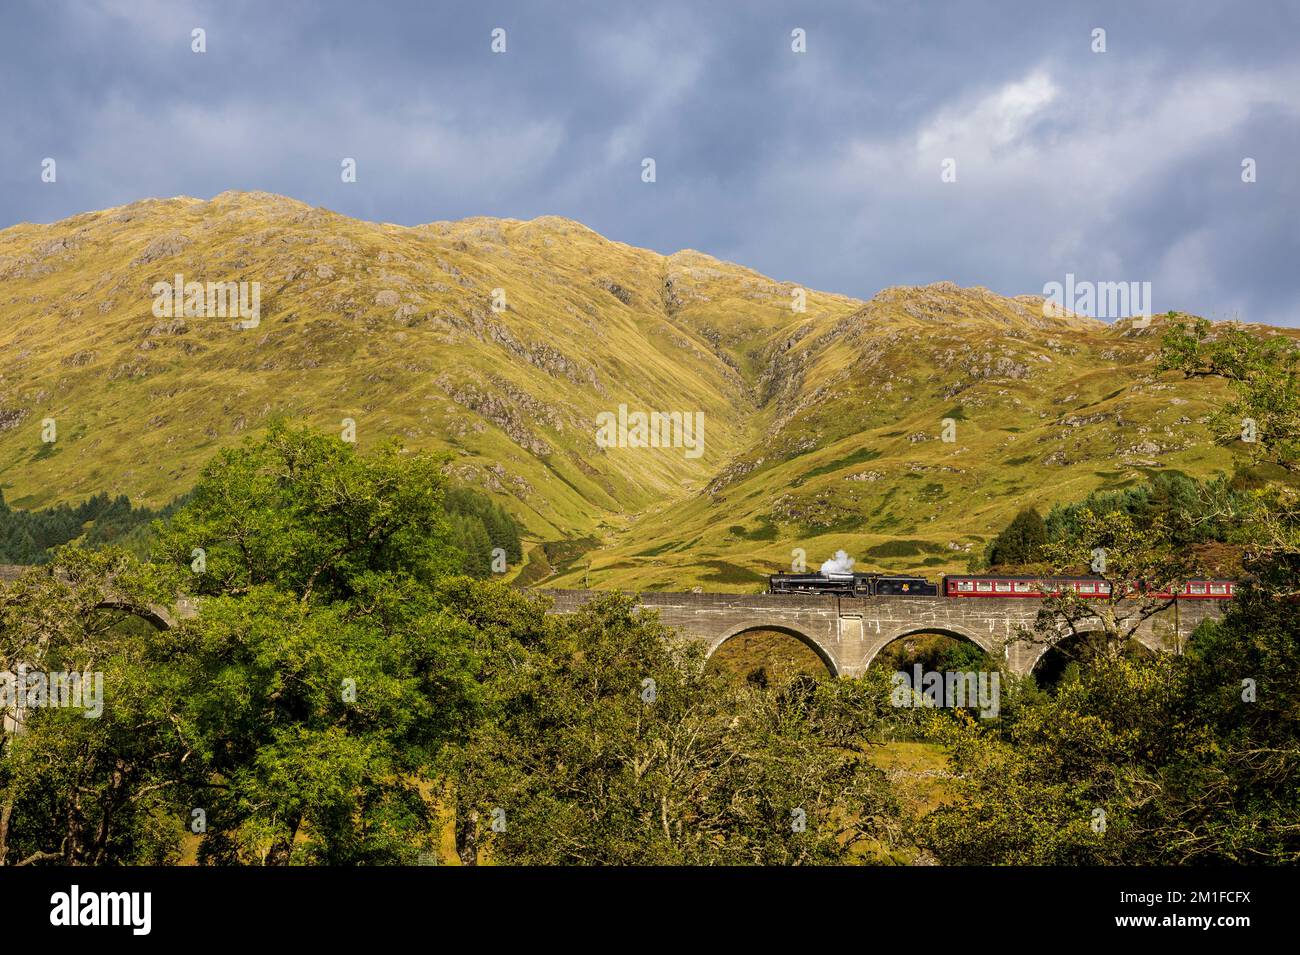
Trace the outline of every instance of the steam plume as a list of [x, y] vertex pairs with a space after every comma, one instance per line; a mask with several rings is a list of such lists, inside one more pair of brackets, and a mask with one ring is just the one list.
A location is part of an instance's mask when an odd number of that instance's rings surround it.
[[839, 574], [851, 574], [855, 561], [844, 550], [840, 550], [835, 553], [834, 557], [824, 562], [819, 570], [822, 575]]

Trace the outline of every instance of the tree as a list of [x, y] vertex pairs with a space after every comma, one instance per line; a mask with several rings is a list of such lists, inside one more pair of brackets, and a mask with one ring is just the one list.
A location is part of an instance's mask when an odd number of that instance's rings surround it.
[[113, 499], [101, 492], [74, 506], [63, 503], [47, 509], [31, 511], [10, 509], [0, 493], [0, 563], [23, 564], [47, 563], [52, 559], [55, 548], [76, 541], [95, 547], [114, 545], [125, 547], [142, 557], [144, 549], [139, 546], [150, 521], [168, 514], [170, 506], [158, 512], [145, 507], [135, 508], [123, 494]]
[[1161, 654], [1151, 658], [1097, 657], [1079, 666], [1076, 680], [1063, 681], [1054, 695], [1028, 695], [1014, 707], [1015, 719], [993, 725], [972, 720], [934, 723], [953, 756], [955, 798], [919, 821], [913, 833], [918, 842], [947, 864], [1085, 865], [1292, 864], [1300, 862], [1300, 749], [1300, 623], [1292, 610], [1256, 591], [1233, 603], [1223, 623], [1202, 624], [1183, 655]]
[[[212, 823], [199, 853], [205, 861], [283, 864], [299, 860], [338, 864], [412, 861], [431, 838], [432, 806], [416, 785], [445, 741], [455, 736], [479, 706], [473, 630], [443, 608], [437, 583], [464, 563], [451, 542], [441, 498], [445, 483], [439, 458], [386, 446], [368, 456], [329, 436], [276, 423], [263, 439], [223, 453], [207, 467], [188, 501], [157, 534], [161, 557], [188, 572], [204, 599], [198, 619], [183, 623], [171, 637], [177, 654], [189, 661], [192, 682], [182, 716], [214, 784], [202, 802]], [[204, 563], [192, 563], [197, 548]]]
[[481, 579], [489, 577], [491, 573], [492, 559], [492, 542], [482, 521], [478, 516], [471, 514], [451, 514], [449, 518], [453, 540], [458, 550], [465, 555], [463, 570], [465, 574]]
[[427, 606], [413, 614], [409, 601], [421, 601], [418, 591], [376, 594], [364, 612], [345, 604], [311, 605], [264, 584], [241, 596], [209, 599], [196, 620], [185, 623], [174, 638], [177, 649], [195, 668], [181, 714], [189, 736], [198, 740], [209, 777], [220, 784], [192, 795], [209, 820], [209, 834], [200, 848], [200, 859], [210, 862], [365, 864], [412, 862], [431, 837], [432, 810], [415, 781], [473, 704], [464, 626]]
[[1257, 577], [1259, 586], [1281, 597], [1300, 597], [1300, 490], [1294, 478], [1300, 471], [1300, 345], [1284, 335], [1255, 335], [1239, 328], [1213, 326], [1203, 318], [1191, 323], [1178, 323], [1167, 332], [1162, 343], [1161, 368], [1180, 371], [1187, 377], [1220, 378], [1230, 383], [1234, 396], [1214, 418], [1222, 441], [1242, 440], [1250, 449], [1254, 460], [1282, 468], [1287, 480], [1256, 482], [1243, 494], [1219, 496], [1214, 502], [1213, 519], [1238, 528], [1247, 548], [1247, 566]]
[[1160, 518], [1143, 527], [1128, 513], [1119, 511], [1097, 514], [1086, 508], [1078, 516], [1078, 532], [1044, 546], [1042, 554], [1054, 575], [1097, 574], [1109, 585], [1105, 594], [1083, 595], [1072, 590], [1045, 595], [1030, 638], [1068, 651], [1072, 644], [1090, 656], [1121, 654], [1148, 620], [1170, 608], [1189, 577], [1196, 576], [1198, 569], [1196, 554], [1173, 545]]
[[866, 761], [862, 742], [879, 728], [888, 704], [853, 681], [792, 680], [767, 690], [732, 685], [705, 671], [699, 648], [678, 641], [652, 617], [635, 612], [632, 599], [614, 594], [548, 623], [541, 642], [514, 667], [503, 671], [499, 717], [482, 723], [458, 751], [456, 783], [482, 819], [492, 821], [485, 836], [494, 859], [527, 864], [788, 864], [842, 861], [872, 837], [889, 840], [895, 834], [897, 812], [882, 773]]
[[487, 724], [505, 721], [516, 691], [515, 678], [538, 650], [548, 627], [544, 602], [498, 583], [460, 578], [446, 578], [437, 584], [437, 598], [449, 614], [466, 625], [472, 638], [473, 677], [480, 691], [475, 708], [457, 727], [456, 745], [447, 747], [439, 753], [436, 774], [452, 811], [457, 855], [463, 865], [477, 865], [481, 819], [472, 794], [463, 782], [474, 775], [475, 754], [468, 743]]
[[1032, 564], [1038, 560], [1040, 551], [1048, 538], [1046, 526], [1038, 510], [1032, 507], [1019, 512], [1009, 525], [990, 544], [987, 551], [987, 561], [990, 566], [1014, 566]]
[[53, 562], [0, 587], [0, 672], [20, 678], [26, 691], [20, 708], [14, 680], [6, 679], [5, 731], [0, 731], [0, 866], [53, 861], [65, 865], [168, 862], [176, 860], [181, 820], [173, 798], [193, 777], [192, 748], [176, 716], [183, 703], [186, 683], [181, 668], [166, 663], [163, 644], [151, 627], [116, 607], [164, 602], [176, 590], [166, 575], [119, 551], [91, 552], [65, 548]]
[[222, 452], [207, 466], [186, 504], [159, 531], [155, 552], [162, 560], [191, 569], [196, 549], [204, 551], [204, 568], [194, 579], [198, 593], [236, 595], [268, 583], [306, 600], [350, 600], [363, 590], [375, 590], [377, 581], [409, 578], [430, 581], [459, 569], [464, 559], [451, 545], [442, 499], [446, 482], [440, 457], [426, 453], [407, 455], [395, 444], [384, 445], [368, 457], [356, 453], [355, 446], [326, 435], [279, 422], [272, 425], [264, 439]]
[[446, 494], [446, 505], [456, 531], [458, 547], [467, 555], [467, 573], [483, 578], [490, 576], [494, 549], [501, 549], [509, 564], [517, 564], [523, 559], [519, 525], [509, 513], [485, 494], [468, 487], [450, 487]]
[[1221, 442], [1247, 441], [1257, 459], [1266, 458], [1291, 471], [1300, 473], [1300, 345], [1282, 334], [1265, 335], [1230, 326], [1216, 326], [1203, 318], [1190, 322], [1175, 322], [1163, 336], [1160, 369], [1180, 371], [1185, 377], [1220, 378], [1232, 383], [1235, 397], [1221, 408], [1215, 419]]

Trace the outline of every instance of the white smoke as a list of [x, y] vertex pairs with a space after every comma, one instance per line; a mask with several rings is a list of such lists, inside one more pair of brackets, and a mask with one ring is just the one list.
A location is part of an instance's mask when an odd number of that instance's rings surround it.
[[855, 561], [843, 550], [838, 550], [833, 557], [822, 564], [820, 570], [821, 575], [840, 574], [851, 574]]

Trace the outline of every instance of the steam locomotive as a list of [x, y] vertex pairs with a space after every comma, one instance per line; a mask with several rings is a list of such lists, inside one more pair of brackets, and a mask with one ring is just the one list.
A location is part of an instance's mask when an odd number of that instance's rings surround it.
[[939, 595], [938, 585], [930, 582], [923, 577], [854, 572], [850, 573], [830, 573], [774, 574], [769, 577], [769, 592], [775, 594], [827, 594], [862, 597], [875, 596], [925, 596], [934, 597]]
[[[976, 575], [945, 575], [938, 585], [918, 576], [852, 572], [848, 573], [828, 573], [774, 574], [769, 576], [769, 594], [821, 594], [856, 597], [895, 596], [962, 598], [1040, 598], [1073, 592], [1084, 598], [1105, 599], [1112, 595], [1113, 582], [1101, 577], [1024, 577]], [[1234, 580], [1193, 579], [1176, 588], [1154, 589], [1136, 586], [1132, 590], [1156, 598], [1227, 600], [1232, 598], [1238, 585]]]

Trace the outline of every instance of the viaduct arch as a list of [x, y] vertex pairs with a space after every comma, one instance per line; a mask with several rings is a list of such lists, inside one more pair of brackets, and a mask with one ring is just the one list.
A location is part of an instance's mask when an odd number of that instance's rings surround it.
[[973, 644], [990, 656], [997, 657], [1003, 653], [1003, 648], [997, 646], [985, 636], [972, 631], [965, 627], [951, 623], [945, 626], [906, 626], [897, 631], [884, 636], [880, 642], [873, 646], [863, 664], [863, 670], [867, 669], [887, 646], [896, 641], [912, 636], [937, 634], [963, 640]]
[[742, 623], [719, 637], [712, 639], [706, 648], [706, 659], [710, 658], [728, 641], [743, 634], [758, 631], [777, 632], [785, 634], [798, 640], [813, 651], [832, 676], [842, 676], [842, 664], [817, 640], [789, 626], [781, 624], [759, 623]]
[[[195, 616], [197, 612], [196, 600], [189, 597], [180, 597], [171, 606], [139, 604], [125, 599], [113, 593], [111, 589], [104, 592], [102, 599], [95, 605], [97, 608], [117, 610], [141, 618], [160, 630], [168, 630], [174, 628], [179, 620]], [[0, 582], [16, 580], [25, 573], [32, 571], [35, 567], [20, 565], [0, 565]]]
[[[813, 647], [833, 675], [861, 676], [884, 647], [895, 640], [915, 634], [939, 633], [970, 641], [989, 654], [1003, 657], [1012, 673], [1029, 674], [1047, 651], [1075, 631], [1065, 630], [1050, 644], [1022, 639], [1018, 631], [1033, 629], [1040, 604], [1035, 600], [1008, 598], [846, 597], [823, 595], [792, 595], [647, 592], [638, 596], [638, 605], [659, 612], [662, 622], [688, 639], [702, 642], [710, 656], [728, 639], [750, 630], [763, 629], [788, 633]], [[1223, 615], [1222, 601], [1180, 600], [1144, 621], [1134, 637], [1151, 651], [1179, 651], [1189, 635], [1203, 620]], [[551, 613], [572, 613], [602, 592], [586, 590], [540, 590], [555, 601]]]

